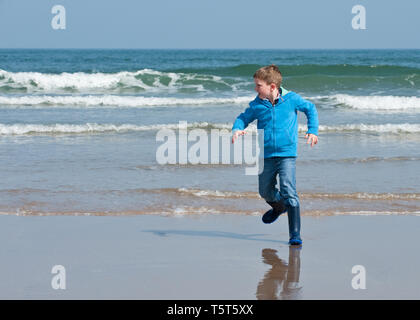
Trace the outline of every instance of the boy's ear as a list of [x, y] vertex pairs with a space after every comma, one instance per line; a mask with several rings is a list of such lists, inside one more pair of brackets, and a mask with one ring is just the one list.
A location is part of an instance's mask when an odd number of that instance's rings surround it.
[[270, 86], [271, 89], [273, 90], [277, 88], [277, 87], [275, 83], [271, 83]]

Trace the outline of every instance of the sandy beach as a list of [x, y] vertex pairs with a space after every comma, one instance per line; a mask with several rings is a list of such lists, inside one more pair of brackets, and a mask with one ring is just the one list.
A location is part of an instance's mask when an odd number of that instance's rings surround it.
[[[205, 214], [198, 216], [181, 216], [171, 217], [147, 215], [118, 217], [84, 216], [1, 216], [0, 237], [2, 244], [0, 274], [0, 299], [177, 299], [252, 299], [420, 299], [420, 287], [418, 245], [420, 226], [417, 222], [419, 216], [348, 216], [302, 217], [302, 232], [304, 244], [300, 250], [288, 246], [287, 220], [282, 218], [273, 225], [264, 225], [258, 216]], [[65, 267], [65, 289], [53, 289], [52, 282], [56, 274], [51, 271], [56, 264]], [[361, 273], [352, 273], [352, 268], [357, 265], [364, 266], [366, 289], [354, 289], [351, 281]]]
[[[357, 300], [380, 300], [373, 309], [389, 313], [392, 300], [420, 300], [420, 49], [418, 40], [420, 1], [401, 0], [396, 6], [384, 5], [384, 1], [240, 1], [158, 1], [0, 1], [0, 298], [10, 305], [12, 314], [27, 310], [35, 315], [34, 305], [40, 305], [40, 314], [68, 315], [73, 309], [79, 318], [87, 309], [69, 307], [69, 300], [82, 300], [83, 305], [92, 305], [95, 319], [102, 309], [109, 317], [114, 300], [130, 300], [135, 316], [148, 319], [199, 318], [204, 318], [267, 319], [292, 311], [293, 317], [305, 310], [338, 315], [329, 305], [339, 300], [342, 311], [366, 312], [351, 305]], [[260, 217], [272, 207], [280, 212], [282, 202], [287, 210], [273, 224], [265, 225]], [[227, 313], [222, 306], [249, 305], [256, 314]], [[300, 220], [303, 246], [289, 246], [289, 226], [296, 240]], [[207, 312], [220, 301], [223, 313]], [[316, 307], [300, 308], [304, 299]], [[128, 309], [117, 305], [118, 318]], [[18, 299], [33, 306], [20, 308]], [[54, 314], [50, 304], [60, 305]], [[408, 308], [397, 306], [399, 314]]]

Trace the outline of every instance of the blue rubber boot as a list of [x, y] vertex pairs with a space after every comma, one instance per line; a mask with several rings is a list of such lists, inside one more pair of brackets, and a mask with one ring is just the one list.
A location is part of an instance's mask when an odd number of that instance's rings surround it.
[[289, 206], [287, 208], [288, 215], [289, 231], [290, 240], [289, 238], [289, 245], [300, 245], [302, 244], [302, 240], [300, 236], [300, 229], [301, 225], [300, 220], [300, 208], [299, 206], [295, 207]]
[[262, 221], [267, 224], [269, 224], [273, 222], [282, 214], [286, 212], [286, 208], [282, 201], [278, 201], [280, 202], [266, 202], [274, 209], [271, 209], [264, 214], [262, 218]]

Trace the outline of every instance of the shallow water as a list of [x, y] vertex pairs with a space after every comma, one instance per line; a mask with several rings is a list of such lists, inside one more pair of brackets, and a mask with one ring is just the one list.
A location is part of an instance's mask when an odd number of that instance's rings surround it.
[[[297, 185], [305, 215], [340, 214], [420, 214], [420, 208], [420, 63], [420, 50], [314, 51], [195, 50], [0, 50], [0, 162], [2, 169], [0, 184], [0, 212], [7, 214], [184, 214], [217, 213], [260, 214], [268, 207], [257, 195], [257, 177], [245, 175], [245, 164], [224, 163], [172, 164], [159, 165], [156, 157], [158, 149], [164, 142], [155, 140], [160, 129], [173, 129], [177, 137], [179, 121], [187, 121], [189, 134], [199, 128], [209, 137], [208, 161], [212, 154], [210, 134], [212, 130], [230, 130], [234, 120], [254, 96], [252, 74], [258, 67], [273, 62], [278, 64], [284, 75], [284, 86], [317, 104], [320, 123], [319, 144], [312, 148], [305, 144], [306, 116], [299, 114], [299, 155], [297, 163]], [[232, 147], [228, 140], [218, 142], [221, 147], [230, 148], [232, 157]], [[197, 140], [192, 140], [187, 145], [189, 151]], [[248, 131], [255, 132], [255, 126], [251, 125]]]

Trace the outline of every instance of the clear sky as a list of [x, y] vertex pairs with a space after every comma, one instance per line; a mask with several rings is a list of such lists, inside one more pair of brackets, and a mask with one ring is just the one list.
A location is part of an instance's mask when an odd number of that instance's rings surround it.
[[[401, 0], [397, 1], [373, 0], [228, 0], [0, 0], [0, 48], [240, 48], [260, 49], [265, 48], [285, 49], [290, 48], [420, 48], [420, 0]], [[63, 5], [66, 10], [66, 30], [54, 30], [51, 25], [54, 14], [50, 11], [54, 5]], [[366, 30], [353, 30], [352, 25], [352, 8], [356, 5], [363, 5], [366, 10]]]

